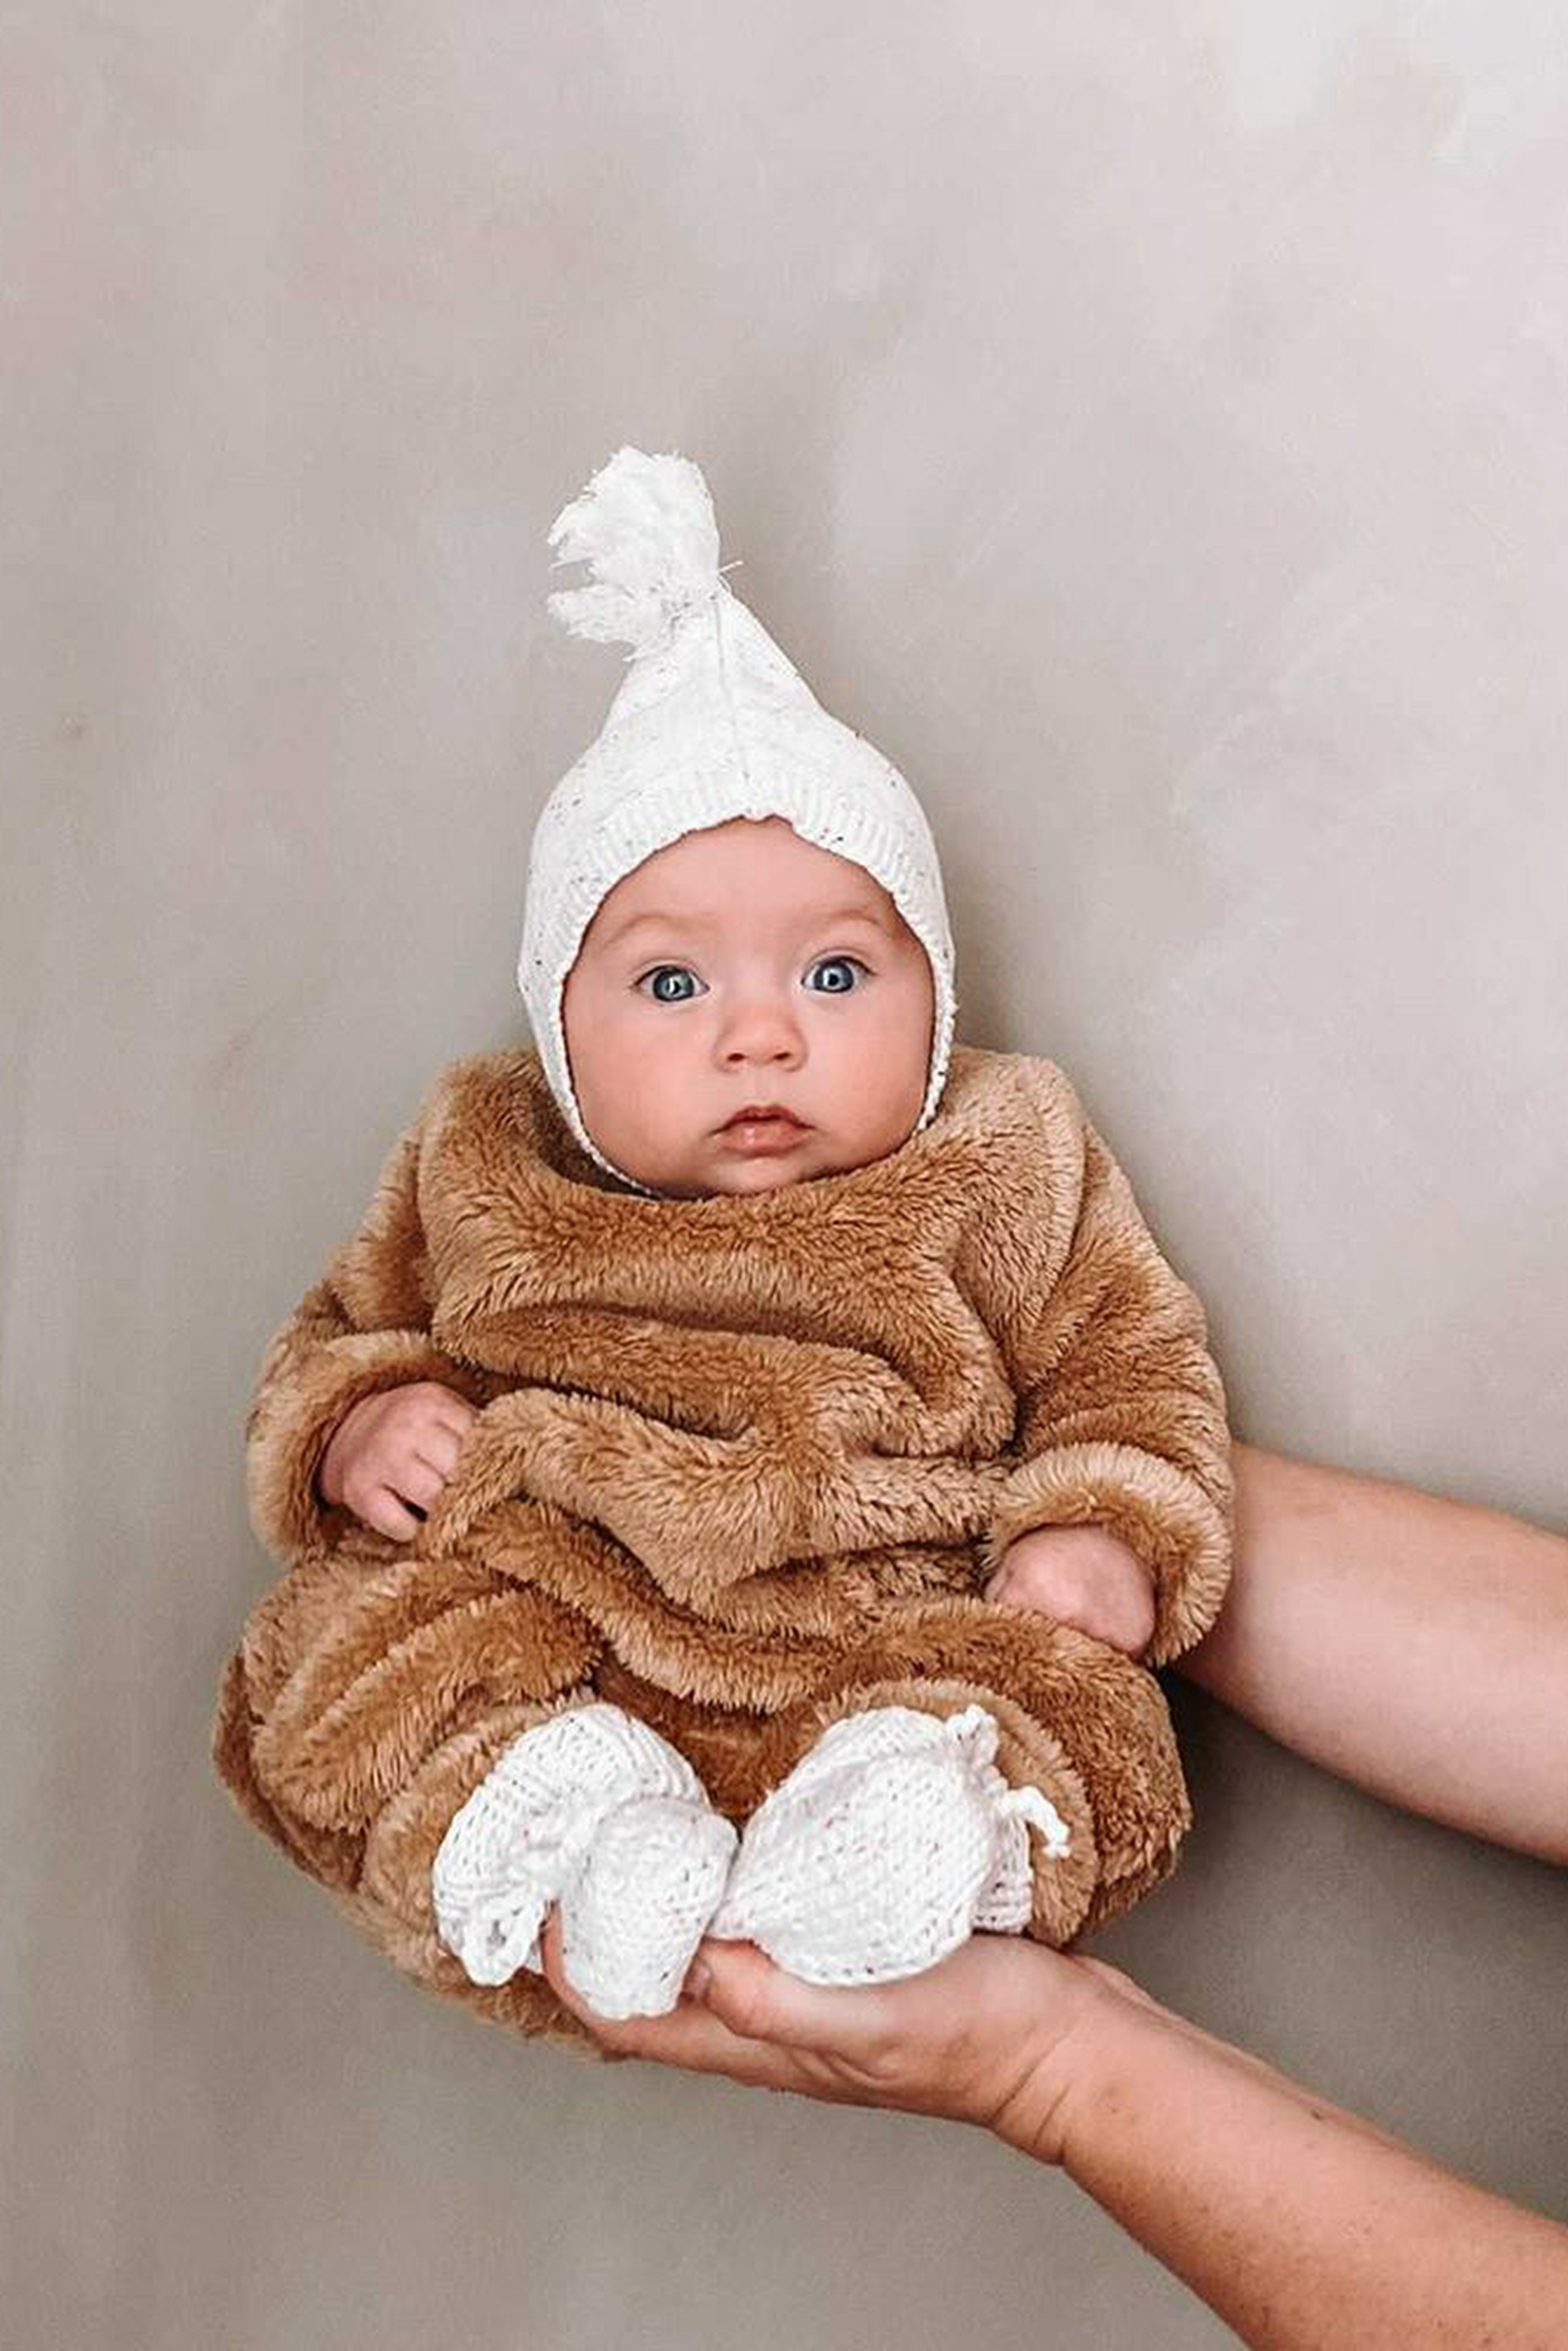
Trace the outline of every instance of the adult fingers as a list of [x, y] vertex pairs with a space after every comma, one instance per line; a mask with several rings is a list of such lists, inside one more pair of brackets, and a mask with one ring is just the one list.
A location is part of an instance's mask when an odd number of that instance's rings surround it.
[[811, 2053], [863, 2069], [867, 2081], [873, 2079], [895, 2038], [894, 2004], [883, 1986], [826, 1986], [809, 1982], [785, 1970], [752, 1944], [708, 1939], [699, 1948], [698, 1961], [707, 1971], [703, 2001], [740, 2040], [789, 2046], [800, 2060]]
[[1025, 1938], [977, 1933], [928, 1970], [878, 1984], [832, 1987], [802, 1982], [747, 1945], [706, 1940], [697, 1955], [713, 1969], [705, 2001], [747, 2044], [787, 2049], [806, 2094], [843, 2102], [915, 2112], [994, 2127], [1006, 2114], [1051, 2110], [1053, 2085], [1061, 2079], [1061, 2053], [1090, 2000], [1105, 1996], [1069, 1959]]
[[[1017, 1957], [1010, 1938], [978, 1937], [936, 1969], [885, 1985], [819, 1986], [791, 1976], [751, 1944], [706, 1939], [696, 1957], [711, 1972], [700, 2005], [686, 1999], [667, 2016], [613, 2021], [598, 2018], [583, 2002], [561, 1973], [559, 1928], [552, 1914], [542, 1937], [545, 1972], [562, 2000], [613, 2055], [639, 2057], [827, 2102], [923, 2113], [988, 2124], [1026, 2072], [1033, 2014], [1018, 2015]], [[1036, 2009], [1046, 1991], [1026, 1960], [1025, 2010]]]
[[722, 2074], [751, 2086], [795, 2090], [807, 2088], [806, 2076], [790, 2052], [739, 2035], [711, 2009], [685, 1996], [674, 2010], [662, 2016], [612, 2020], [598, 2016], [576, 1991], [563, 1971], [559, 1907], [548, 1914], [540, 1937], [544, 1974], [563, 2003], [612, 2055], [664, 2063], [686, 2070]]

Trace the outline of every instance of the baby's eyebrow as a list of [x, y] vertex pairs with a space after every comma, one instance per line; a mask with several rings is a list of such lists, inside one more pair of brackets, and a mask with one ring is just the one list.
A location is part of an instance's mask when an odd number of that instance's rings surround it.
[[651, 925], [671, 930], [682, 928], [705, 929], [708, 927], [707, 918], [699, 916], [684, 916], [671, 913], [654, 911], [637, 914], [614, 925], [603, 935], [600, 943], [605, 949], [618, 945], [643, 928]]
[[836, 910], [821, 918], [824, 926], [855, 921], [880, 931], [885, 931], [887, 926], [882, 914], [859, 905]]
[[[666, 930], [703, 932], [713, 929], [713, 919], [704, 914], [653, 911], [634, 914], [609, 931], [601, 943], [606, 949], [620, 944], [646, 925], [659, 926]], [[856, 922], [886, 935], [886, 925], [881, 916], [862, 905], [839, 908], [811, 918], [810, 928], [819, 929]]]

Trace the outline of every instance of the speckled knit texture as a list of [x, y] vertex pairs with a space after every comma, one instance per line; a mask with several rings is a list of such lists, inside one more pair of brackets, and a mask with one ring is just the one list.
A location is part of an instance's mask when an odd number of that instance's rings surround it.
[[595, 1704], [565, 1711], [521, 1735], [455, 1814], [434, 1858], [432, 1890], [441, 1937], [476, 1983], [503, 1984], [521, 1967], [542, 1973], [539, 1928], [550, 1906], [561, 1905], [563, 1968], [570, 1984], [602, 2017], [668, 2013], [703, 1933], [752, 1942], [798, 1976], [821, 1984], [870, 1983], [907, 1976], [936, 1964], [978, 1928], [1019, 1932], [1032, 1913], [1029, 1825], [1053, 1860], [1071, 1851], [1070, 1833], [1048, 1798], [1035, 1787], [1010, 1788], [995, 1765], [998, 1723], [977, 1706], [943, 1720], [907, 1708], [875, 1708], [835, 1722], [750, 1819], [739, 1844], [678, 1751], [620, 1708]]
[[913, 789], [882, 753], [821, 707], [785, 654], [719, 575], [717, 530], [706, 480], [690, 459], [622, 448], [556, 520], [549, 537], [561, 559], [588, 561], [592, 583], [549, 598], [554, 614], [574, 632], [630, 645], [629, 665], [601, 733], [551, 792], [533, 833], [517, 978], [547, 1079], [580, 1148], [633, 1190], [647, 1189], [604, 1156], [581, 1119], [566, 1052], [560, 998], [591, 918], [613, 884], [682, 834], [738, 818], [784, 817], [802, 838], [864, 868], [883, 886], [925, 950], [933, 973], [936, 1013], [921, 1126], [934, 1114], [946, 1075], [956, 1013], [953, 946], [935, 840]]
[[[573, 1898], [567, 1935], [569, 1976], [601, 2014], [654, 2013], [673, 1967], [675, 1985], [724, 1887], [737, 1833], [710, 1807], [700, 1780], [669, 1742], [617, 1707], [594, 1704], [564, 1711], [521, 1735], [455, 1814], [434, 1859], [432, 1891], [441, 1936], [476, 1983], [502, 1984], [521, 1966], [541, 1970], [538, 1931], [546, 1911], [570, 1892]], [[605, 1907], [602, 1830], [609, 1818], [630, 1811], [635, 1820], [635, 1867], [618, 1874], [618, 1907]], [[598, 1840], [600, 1901], [585, 1910], [578, 1896], [585, 1863]]]
[[1032, 1784], [1011, 1787], [994, 1765], [999, 1730], [992, 1714], [976, 1705], [943, 1719], [903, 1706], [872, 1709], [834, 1722], [748, 1822], [710, 1932], [720, 1938], [753, 1941], [789, 1972], [820, 1984], [870, 1983], [916, 1974], [945, 1958], [975, 1930], [1017, 1932], [1028, 1926], [1033, 1907], [1029, 1829], [1039, 1832], [1043, 1862], [1061, 1861], [1071, 1852], [1071, 1833], [1047, 1795]]

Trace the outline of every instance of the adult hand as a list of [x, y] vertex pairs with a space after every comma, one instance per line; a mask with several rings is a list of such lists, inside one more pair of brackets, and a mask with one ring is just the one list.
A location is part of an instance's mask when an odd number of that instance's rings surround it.
[[[752, 1944], [706, 1938], [700, 1947], [679, 2006], [664, 2016], [610, 2022], [595, 2015], [562, 1973], [559, 1909], [551, 1909], [540, 1936], [544, 1972], [560, 1999], [613, 2057], [640, 2057], [830, 2102], [924, 2113], [977, 2125], [1046, 2162], [1061, 2160], [1062, 2119], [1078, 2052], [1092, 2014], [1117, 1996], [1151, 2005], [1131, 1980], [1100, 1961], [1070, 1958], [1020, 1937], [977, 1933], [941, 1962], [915, 1976], [873, 1986], [822, 1987], [792, 1977]], [[706, 1965], [709, 1978], [697, 1997], [693, 1991]]]
[[561, 1975], [559, 1913], [551, 1912], [541, 1940], [547, 1977], [564, 2001], [614, 2056], [638, 2056], [837, 2103], [891, 2107], [979, 2124], [1036, 2159], [1060, 2165], [1108, 2214], [1200, 2295], [1253, 2351], [1318, 2351], [1324, 2343], [1507, 2343], [1512, 2351], [1558, 2351], [1568, 2339], [1568, 2231], [1443, 2171], [1415, 2151], [1161, 2007], [1116, 1970], [1020, 1938], [978, 1934], [931, 1970], [885, 1986], [842, 1989], [801, 1984], [749, 1945], [706, 1940], [698, 1955], [713, 1970], [704, 2002], [686, 1998], [666, 2017], [612, 2022], [593, 2016]]

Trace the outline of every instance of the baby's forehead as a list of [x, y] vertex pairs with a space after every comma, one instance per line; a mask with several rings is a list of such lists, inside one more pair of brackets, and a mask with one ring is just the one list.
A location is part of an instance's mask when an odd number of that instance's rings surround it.
[[860, 921], [891, 936], [903, 927], [894, 900], [866, 868], [801, 839], [782, 819], [761, 821], [741, 820], [691, 831], [651, 855], [616, 883], [598, 908], [593, 927], [603, 943], [637, 923], [659, 921], [673, 926], [716, 930], [761, 922], [777, 928], [830, 921]]
[[754, 901], [737, 899], [733, 892], [716, 890], [710, 894], [686, 891], [667, 904], [655, 897], [635, 907], [601, 907], [594, 925], [594, 944], [606, 950], [634, 940], [643, 933], [707, 941], [726, 937], [786, 936], [831, 928], [891, 941], [904, 927], [890, 900], [885, 913], [868, 896], [852, 903], [839, 893], [819, 893], [815, 899], [793, 893], [786, 903], [765, 895]]

